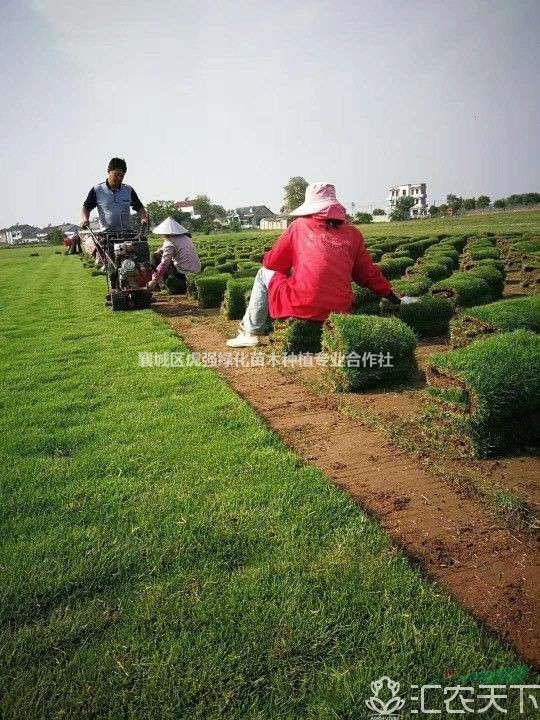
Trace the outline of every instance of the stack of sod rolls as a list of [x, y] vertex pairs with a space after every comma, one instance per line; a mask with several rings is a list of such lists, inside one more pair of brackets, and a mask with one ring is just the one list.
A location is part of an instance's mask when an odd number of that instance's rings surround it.
[[470, 272], [455, 272], [449, 277], [433, 284], [429, 290], [430, 294], [448, 299], [455, 307], [467, 307], [487, 303], [493, 299], [489, 284], [484, 278]]
[[539, 409], [540, 397], [540, 336], [528, 330], [516, 330], [475, 341], [465, 347], [432, 356], [427, 369], [428, 391], [437, 404], [439, 411], [435, 417], [431, 416], [429, 422], [438, 422], [461, 435], [469, 454], [476, 457], [487, 457], [510, 446], [535, 442], [538, 438], [533, 437], [537, 424], [533, 419]]
[[326, 368], [326, 375], [334, 389], [341, 391], [361, 391], [368, 388], [389, 386], [409, 382], [416, 371], [416, 361], [415, 357], [416, 337], [411, 328], [399, 319], [392, 317], [380, 317], [372, 315], [354, 315], [332, 314], [325, 325], [323, 331], [322, 347], [325, 352], [342, 360], [338, 363], [329, 362]]
[[402, 305], [399, 307], [399, 318], [412, 328], [419, 337], [434, 337], [446, 335], [449, 330], [449, 321], [453, 314], [453, 308], [451, 303], [443, 298], [428, 296], [419, 298], [418, 302]]
[[211, 275], [201, 274], [196, 277], [195, 282], [199, 303], [202, 308], [219, 308], [223, 300], [228, 280], [231, 278], [231, 274], [225, 274]]
[[498, 301], [494, 303], [468, 308], [454, 318], [450, 324], [450, 340], [453, 348], [461, 347], [483, 336], [522, 328], [540, 332], [540, 296], [532, 296]]
[[317, 353], [321, 351], [321, 340], [323, 328], [323, 322], [291, 318], [284, 320], [274, 320], [273, 337], [274, 345], [277, 351], [284, 354]]
[[242, 318], [246, 309], [246, 298], [248, 298], [254, 283], [254, 277], [245, 277], [243, 278], [230, 278], [227, 282], [223, 302], [221, 308], [227, 318], [236, 320]]

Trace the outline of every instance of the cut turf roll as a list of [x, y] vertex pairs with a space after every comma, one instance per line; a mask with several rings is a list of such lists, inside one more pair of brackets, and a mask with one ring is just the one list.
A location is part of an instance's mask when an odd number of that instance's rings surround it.
[[475, 307], [470, 307], [450, 321], [450, 336], [452, 347], [456, 348], [462, 347], [483, 336], [519, 329], [528, 329], [540, 333], [540, 296], [509, 299]]
[[401, 305], [399, 311], [399, 318], [412, 328], [419, 337], [433, 337], [446, 335], [449, 330], [449, 321], [453, 314], [453, 306], [449, 301], [443, 298], [426, 295], [417, 302], [408, 304]]
[[195, 281], [199, 303], [202, 308], [218, 308], [222, 303], [228, 280], [231, 278], [231, 274], [208, 275], [204, 274], [198, 276]]
[[381, 271], [387, 279], [392, 279], [401, 277], [405, 272], [408, 267], [414, 264], [413, 259], [409, 257], [393, 257], [385, 260], [381, 260], [378, 264]]
[[468, 272], [481, 278], [486, 281], [489, 286], [493, 300], [495, 300], [502, 297], [504, 286], [504, 273], [493, 266], [484, 264], [482, 265], [478, 265], [470, 269]]
[[426, 276], [419, 274], [414, 274], [392, 282], [392, 286], [395, 292], [399, 293], [400, 295], [415, 296], [420, 296], [425, 294], [429, 289], [433, 283], [433, 280]]
[[457, 272], [447, 278], [434, 283], [429, 290], [430, 294], [446, 298], [456, 307], [467, 307], [486, 303], [492, 301], [492, 294], [488, 283], [482, 278], [469, 272]]
[[496, 259], [500, 258], [500, 251], [498, 248], [485, 246], [486, 247], [474, 247], [466, 251], [471, 260], [479, 260], [491, 258]]
[[410, 382], [416, 370], [415, 350], [416, 344], [416, 336], [409, 326], [396, 317], [381, 317], [370, 315], [354, 315], [332, 314], [324, 327], [322, 345], [324, 351], [340, 358], [340, 363], [328, 363], [325, 373], [333, 387], [339, 391], [359, 391], [375, 387], [385, 387]]
[[427, 369], [427, 378], [432, 397], [438, 405], [440, 412], [436, 419], [451, 430], [462, 433], [470, 454], [477, 457], [487, 457], [517, 444], [530, 444], [538, 441], [536, 416], [540, 408], [540, 336], [528, 330], [517, 330], [476, 341], [465, 347], [431, 356]]
[[421, 258], [414, 266], [407, 268], [406, 277], [414, 276], [416, 274], [425, 275], [434, 281], [442, 279], [451, 275], [454, 265], [452, 258], [444, 258], [440, 256], [432, 258]]
[[246, 295], [248, 298], [254, 282], [254, 277], [246, 277], [244, 278], [230, 278], [227, 282], [222, 305], [222, 310], [228, 319], [233, 319], [235, 320], [242, 319], [246, 309]]
[[291, 318], [284, 320], [274, 320], [273, 339], [276, 351], [287, 355], [303, 353], [317, 353], [321, 351], [321, 340], [323, 328], [323, 323], [319, 321]]
[[355, 296], [353, 303], [352, 312], [356, 314], [362, 313], [365, 314], [379, 315], [381, 298], [378, 296], [371, 290], [353, 283], [352, 288]]

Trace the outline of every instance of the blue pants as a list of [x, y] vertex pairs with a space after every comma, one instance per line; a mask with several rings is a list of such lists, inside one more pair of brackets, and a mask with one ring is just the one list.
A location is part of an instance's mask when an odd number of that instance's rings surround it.
[[240, 324], [243, 331], [249, 334], [255, 335], [263, 333], [268, 327], [270, 320], [268, 305], [268, 288], [270, 281], [276, 271], [261, 267], [257, 273], [251, 293], [249, 303], [244, 316]]

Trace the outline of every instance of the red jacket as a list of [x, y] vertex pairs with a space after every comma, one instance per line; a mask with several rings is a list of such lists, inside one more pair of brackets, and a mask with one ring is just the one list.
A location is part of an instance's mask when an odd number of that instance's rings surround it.
[[263, 267], [277, 271], [269, 283], [269, 310], [272, 318], [293, 317], [323, 321], [333, 312], [349, 312], [354, 298], [351, 281], [371, 289], [379, 296], [384, 296], [392, 291], [391, 285], [373, 261], [365, 246], [363, 237], [359, 230], [346, 222], [336, 229], [327, 229], [324, 217], [312, 216], [297, 218], [281, 236], [272, 249], [263, 256]]

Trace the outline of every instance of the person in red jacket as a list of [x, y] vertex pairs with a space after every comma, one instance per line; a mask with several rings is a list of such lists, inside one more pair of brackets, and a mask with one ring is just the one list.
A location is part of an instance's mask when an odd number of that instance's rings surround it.
[[290, 214], [297, 217], [263, 258], [262, 267], [256, 275], [249, 303], [237, 337], [227, 341], [228, 347], [251, 347], [258, 344], [258, 337], [268, 325], [269, 318], [296, 318], [323, 321], [333, 312], [346, 313], [350, 311], [354, 298], [352, 281], [367, 288], [396, 304], [414, 301], [412, 298], [399, 298], [366, 249], [361, 232], [347, 221], [345, 208], [337, 200], [334, 186], [327, 183], [314, 183], [307, 186], [304, 203]]

